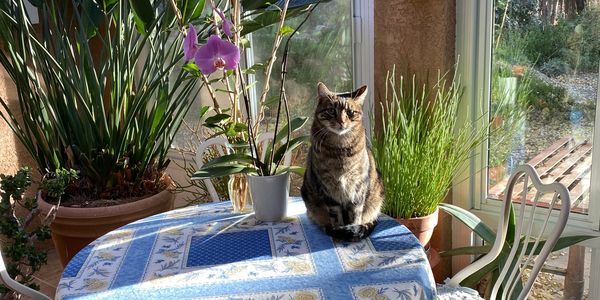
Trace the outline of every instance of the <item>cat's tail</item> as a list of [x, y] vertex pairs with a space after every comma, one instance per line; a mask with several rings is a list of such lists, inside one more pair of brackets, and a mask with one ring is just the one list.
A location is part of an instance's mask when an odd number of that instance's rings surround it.
[[373, 221], [373, 222], [365, 224], [357, 224], [337, 226], [329, 226], [325, 228], [326, 233], [335, 239], [341, 240], [349, 242], [353, 242], [361, 240], [367, 237], [372, 233], [374, 229], [377, 224], [377, 221]]

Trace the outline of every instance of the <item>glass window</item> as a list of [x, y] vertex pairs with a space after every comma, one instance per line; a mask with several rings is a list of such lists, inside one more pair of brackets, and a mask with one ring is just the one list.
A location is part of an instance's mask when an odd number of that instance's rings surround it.
[[[291, 117], [305, 116], [309, 118], [307, 123], [296, 135], [309, 133], [316, 102], [316, 88], [319, 81], [323, 82], [333, 91], [351, 91], [353, 82], [352, 71], [353, 67], [352, 46], [352, 2], [344, 0], [335, 0], [320, 3], [308, 20], [290, 42], [286, 86], [286, 92], [290, 107]], [[194, 192], [183, 197], [195, 202], [205, 201], [210, 198], [202, 181], [190, 181], [189, 176], [197, 170], [194, 163], [195, 151], [197, 144], [213, 133], [202, 128], [198, 118], [199, 109], [203, 106], [213, 104], [206, 88], [198, 90], [197, 100], [191, 108], [175, 138], [173, 146], [180, 154], [173, 157], [175, 165], [186, 172], [176, 178], [179, 184], [179, 190]], [[288, 35], [283, 40], [272, 71], [269, 93], [266, 100], [268, 108], [265, 112], [265, 118], [261, 126], [261, 131], [273, 131], [276, 111], [275, 99], [279, 95], [280, 83], [281, 60]], [[248, 61], [248, 64], [266, 63], [271, 55], [276, 26], [271, 26], [252, 33], [251, 42], [251, 50], [253, 62]], [[308, 145], [304, 146], [294, 152], [292, 164], [301, 166], [305, 164]], [[290, 196], [299, 196], [302, 180], [299, 176], [293, 175]], [[213, 180], [219, 196], [224, 199], [228, 198], [226, 190], [226, 180]], [[257, 81], [255, 98], [259, 98], [264, 80], [263, 70], [259, 69], [255, 75]], [[287, 21], [285, 25], [295, 29], [304, 20], [305, 13]], [[228, 99], [221, 93], [223, 107], [228, 105]], [[285, 119], [279, 122], [285, 126]], [[205, 155], [205, 159], [209, 159], [211, 155]]]
[[[309, 134], [316, 102], [316, 91], [317, 83], [321, 81], [327, 85], [330, 90], [343, 92], [352, 90], [352, 14], [351, 1], [341, 0], [336, 0], [320, 4], [290, 43], [290, 49], [288, 59], [288, 71], [285, 88], [290, 107], [291, 117], [305, 116], [310, 118], [307, 123], [297, 134]], [[260, 30], [253, 34], [253, 46], [255, 63], [265, 63], [270, 57], [275, 27]], [[278, 60], [273, 69], [269, 95], [267, 99], [278, 96], [280, 85], [280, 61], [283, 56], [283, 43], [277, 56]], [[276, 105], [271, 105], [265, 113], [264, 128], [269, 131], [274, 130], [274, 119], [277, 109]], [[304, 145], [299, 151], [295, 151], [292, 164], [304, 166], [308, 145]], [[297, 176], [293, 176], [290, 195], [295, 196], [299, 195], [299, 191], [302, 180]], [[291, 19], [287, 25], [295, 29], [302, 20], [303, 16]], [[256, 76], [259, 82], [263, 82], [263, 74], [259, 72]]]
[[[491, 136], [489, 148], [488, 194], [490, 198], [501, 199], [508, 177], [517, 165], [527, 163], [535, 167], [543, 180], [549, 182], [557, 180], [570, 189], [573, 212], [587, 214], [589, 206], [589, 193], [592, 158], [592, 135], [594, 126], [598, 85], [598, 64], [600, 52], [600, 4], [596, 1], [561, 1], [553, 6], [544, 6], [544, 2], [528, 0], [518, 1], [506, 1], [496, 0], [492, 64], [491, 111]], [[577, 5], [587, 3], [585, 7]]]

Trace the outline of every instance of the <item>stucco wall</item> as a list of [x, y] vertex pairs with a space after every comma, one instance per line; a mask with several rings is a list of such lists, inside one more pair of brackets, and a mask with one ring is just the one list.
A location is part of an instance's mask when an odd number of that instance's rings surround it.
[[441, 0], [376, 0], [374, 16], [375, 20], [375, 38], [374, 42], [375, 50], [375, 83], [378, 91], [383, 91], [386, 73], [395, 63], [397, 72], [406, 76], [416, 74], [418, 79], [425, 80], [428, 74], [432, 78], [436, 78], [438, 69], [444, 72], [452, 69], [454, 65], [455, 49], [455, 1]]
[[[14, 135], [12, 131], [4, 120], [0, 119], [0, 174], [14, 174], [21, 166], [29, 166], [35, 169], [35, 163], [23, 146]], [[2, 67], [0, 67], [0, 98], [5, 100], [9, 107], [13, 110], [18, 107], [18, 101], [15, 89], [12, 81], [8, 75]], [[20, 114], [15, 117], [20, 118]]]
[[[385, 81], [387, 72], [396, 64], [396, 74], [410, 79], [415, 74], [418, 81], [425, 82], [429, 78], [429, 82], [436, 79], [438, 70], [445, 72], [453, 70], [455, 62], [455, 40], [456, 6], [454, 0], [375, 0], [375, 38], [374, 42], [375, 64], [375, 98], [381, 100], [385, 94]], [[438, 249], [449, 249], [451, 245], [451, 218], [447, 215], [441, 213], [439, 223], [432, 239], [432, 246]], [[434, 271], [438, 271], [442, 279], [449, 275], [450, 267], [450, 260], [444, 259]]]

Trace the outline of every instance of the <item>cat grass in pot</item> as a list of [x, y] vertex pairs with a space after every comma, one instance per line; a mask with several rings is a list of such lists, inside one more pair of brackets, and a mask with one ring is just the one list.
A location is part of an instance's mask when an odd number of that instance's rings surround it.
[[381, 176], [377, 170], [371, 151], [368, 146], [365, 130], [362, 124], [363, 113], [362, 106], [367, 94], [367, 86], [363, 86], [353, 92], [337, 94], [330, 91], [323, 83], [318, 83], [318, 101], [311, 130], [311, 142], [301, 194], [306, 206], [308, 215], [313, 221], [323, 227], [326, 233], [336, 239], [347, 241], [357, 241], [370, 235], [377, 223], [377, 218], [384, 199], [384, 191]]

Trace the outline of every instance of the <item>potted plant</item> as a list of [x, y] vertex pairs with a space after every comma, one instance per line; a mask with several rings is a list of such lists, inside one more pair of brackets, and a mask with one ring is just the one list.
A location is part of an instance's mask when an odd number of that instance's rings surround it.
[[378, 167], [382, 174], [385, 190], [385, 201], [383, 207], [383, 212], [397, 219], [411, 230], [426, 248], [438, 219], [438, 206], [445, 198], [461, 166], [470, 156], [473, 149], [486, 138], [487, 127], [473, 133], [469, 121], [460, 126], [457, 117], [462, 91], [458, 80], [451, 80], [448, 85], [444, 76], [438, 76], [438, 81], [432, 86], [419, 86], [413, 76], [412, 82], [405, 82], [402, 78], [398, 84], [395, 79], [395, 71], [391, 70], [386, 79], [386, 91], [384, 101], [381, 105], [381, 118], [375, 124], [375, 128], [380, 127], [378, 132], [373, 132], [373, 152]]
[[[232, 22], [224, 18], [223, 35], [218, 32], [210, 37], [205, 45], [196, 45], [195, 31], [192, 26], [188, 31], [186, 56], [194, 59], [196, 68], [192, 68], [209, 85], [208, 75], [222, 72], [222, 80], [231, 99], [231, 115], [220, 111], [205, 121], [204, 126], [215, 129], [217, 134], [224, 134], [227, 138], [235, 151], [207, 162], [191, 178], [199, 179], [246, 173], [256, 217], [264, 221], [279, 221], [285, 214], [289, 185], [289, 172], [302, 173], [303, 167], [283, 166], [284, 157], [307, 140], [307, 136], [292, 138], [291, 135], [306, 123], [307, 118], [301, 117], [293, 119], [290, 117], [285, 90], [285, 81], [289, 43], [303, 23], [295, 29], [285, 26], [286, 17], [290, 17], [288, 9], [294, 3], [286, 0], [279, 6], [272, 7], [278, 12], [277, 25], [271, 57], [266, 63], [243, 69], [239, 63], [241, 41], [237, 35], [239, 26], [239, 1], [233, 1]], [[280, 45], [286, 35], [289, 35], [285, 43], [281, 66], [280, 87], [274, 124], [274, 137], [263, 146], [256, 142], [265, 118], [265, 111], [270, 88], [269, 81]], [[265, 76], [260, 97], [258, 114], [253, 118], [250, 112], [250, 103], [247, 91], [248, 85], [257, 85], [256, 81], [246, 84], [247, 79], [245, 74], [263, 69]], [[281, 128], [280, 119], [283, 111], [285, 111], [286, 125]], [[305, 20], [309, 17], [316, 6], [309, 7]], [[245, 120], [241, 110], [243, 102], [245, 110]], [[215, 101], [215, 110], [220, 109]]]
[[[181, 43], [171, 38], [172, 32], [167, 29], [171, 21], [166, 11], [151, 7], [130, 7], [128, 1], [104, 2], [102, 7], [94, 1], [41, 1], [38, 8], [42, 26], [39, 30], [32, 25], [22, 0], [11, 0], [0, 3], [1, 38], [4, 42], [4, 51], [0, 51], [0, 62], [15, 84], [18, 95], [18, 107], [23, 117], [21, 123], [16, 117], [18, 113], [6, 105], [4, 98], [0, 102], [4, 109], [0, 114], [37, 163], [37, 170], [48, 180], [64, 169], [73, 169], [78, 178], [71, 177], [63, 196], [41, 188], [38, 199], [39, 209], [45, 214], [56, 212], [55, 218], [51, 225], [53, 239], [63, 265], [81, 248], [102, 234], [134, 220], [172, 208], [173, 196], [169, 191], [171, 181], [165, 170], [169, 162], [167, 155], [172, 140], [192, 102], [196, 82], [174, 66], [182, 59]], [[155, 9], [163, 12], [154, 15]], [[139, 5], [144, 1], [135, 1]]]
[[[39, 248], [39, 242], [50, 238], [49, 229], [45, 221], [41, 224], [35, 224], [35, 218], [39, 213], [35, 198], [24, 197], [26, 190], [30, 187], [32, 180], [29, 168], [23, 168], [14, 175], [0, 174], [0, 235], [2, 235], [2, 243], [0, 243], [5, 260], [6, 269], [12, 278], [33, 289], [39, 290], [39, 286], [34, 281], [34, 275], [47, 262], [47, 252]], [[10, 296], [16, 296], [13, 291], [0, 283], [0, 298], [4, 299]], [[22, 217], [18, 217], [20, 209], [28, 212]]]

